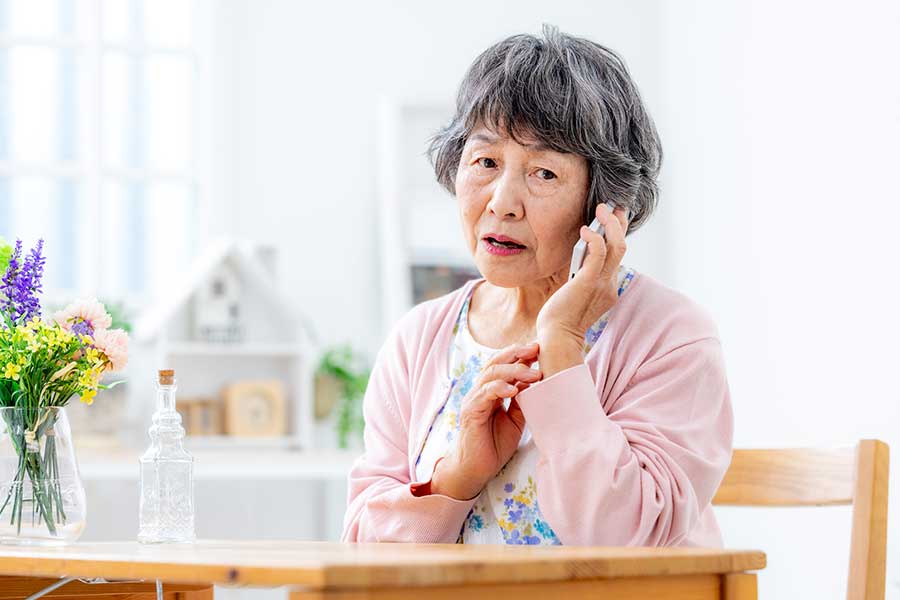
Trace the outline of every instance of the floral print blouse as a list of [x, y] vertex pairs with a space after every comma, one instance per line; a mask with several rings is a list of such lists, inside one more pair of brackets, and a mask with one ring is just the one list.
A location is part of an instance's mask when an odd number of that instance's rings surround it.
[[[480, 493], [461, 528], [457, 543], [473, 543], [555, 545], [561, 544], [548, 522], [542, 516], [538, 502], [534, 472], [539, 455], [526, 423], [517, 451], [496, 476]], [[434, 418], [416, 461], [416, 476], [419, 481], [428, 481], [436, 461], [456, 443], [459, 430], [459, 415], [462, 401], [487, 363], [500, 350], [481, 345], [471, 335], [466, 324], [471, 293], [460, 310], [454, 330], [449, 359], [450, 391], [447, 399]], [[608, 311], [598, 319], [585, 333], [584, 356], [600, 338], [608, 320]], [[618, 295], [622, 295], [634, 277], [634, 270], [620, 265]], [[510, 398], [504, 400], [504, 406], [508, 407]], [[537, 360], [531, 366], [539, 367]]]

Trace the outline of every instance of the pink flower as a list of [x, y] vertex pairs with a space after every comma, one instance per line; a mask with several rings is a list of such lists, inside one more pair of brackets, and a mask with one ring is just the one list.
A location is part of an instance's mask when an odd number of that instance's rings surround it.
[[94, 332], [94, 346], [108, 358], [110, 371], [118, 371], [126, 366], [128, 358], [128, 348], [129, 340], [127, 332], [121, 329], [101, 329]]
[[79, 334], [92, 335], [96, 332], [107, 329], [112, 325], [112, 320], [104, 305], [95, 299], [79, 299], [69, 305], [61, 311], [55, 313], [54, 319], [65, 331], [74, 331]]

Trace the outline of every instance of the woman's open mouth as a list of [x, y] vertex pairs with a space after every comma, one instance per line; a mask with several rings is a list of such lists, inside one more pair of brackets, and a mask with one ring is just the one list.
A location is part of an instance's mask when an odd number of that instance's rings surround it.
[[526, 248], [525, 246], [514, 242], [504, 240], [502, 241], [490, 236], [482, 237], [482, 243], [487, 251], [492, 254], [502, 256], [514, 255], [523, 252]]

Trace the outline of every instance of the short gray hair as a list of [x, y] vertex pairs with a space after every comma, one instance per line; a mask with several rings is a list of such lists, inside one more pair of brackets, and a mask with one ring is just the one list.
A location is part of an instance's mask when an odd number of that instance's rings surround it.
[[631, 211], [630, 233], [645, 223], [657, 205], [658, 188], [656, 182], [662, 159], [662, 150], [657, 130], [623, 61], [614, 51], [592, 41], [562, 33], [555, 26], [543, 25], [543, 38], [525, 34], [512, 36], [492, 46], [477, 57], [465, 75], [458, 92], [455, 115], [447, 126], [438, 131], [431, 140], [428, 151], [438, 182], [452, 193], [463, 148], [470, 133], [480, 124], [498, 131], [502, 127], [517, 142], [523, 135], [535, 137], [556, 151], [583, 156], [588, 161], [590, 182], [584, 214], [585, 225], [593, 219], [597, 204], [609, 200]]

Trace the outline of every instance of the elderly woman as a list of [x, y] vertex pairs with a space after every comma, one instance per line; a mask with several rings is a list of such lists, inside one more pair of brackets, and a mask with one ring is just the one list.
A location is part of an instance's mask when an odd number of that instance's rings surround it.
[[[432, 139], [430, 153], [438, 181], [457, 197], [465, 241], [482, 276], [442, 297], [419, 304], [396, 324], [378, 355], [364, 400], [365, 452], [351, 470], [343, 540], [583, 545], [722, 546], [722, 539], [710, 503], [729, 464], [732, 448], [733, 415], [717, 328], [704, 311], [685, 296], [620, 263], [626, 250], [625, 236], [645, 223], [656, 205], [661, 150], [657, 132], [621, 59], [604, 46], [545, 27], [542, 38], [520, 34], [493, 45], [477, 58], [461, 82], [454, 119]], [[588, 242], [583, 267], [569, 279], [570, 257], [579, 238]], [[584, 226], [596, 217], [604, 227], [605, 237]]]

